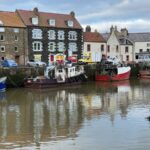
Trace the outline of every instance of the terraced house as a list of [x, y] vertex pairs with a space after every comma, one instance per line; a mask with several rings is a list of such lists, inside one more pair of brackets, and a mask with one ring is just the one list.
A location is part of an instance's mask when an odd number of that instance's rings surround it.
[[37, 8], [35, 8], [31, 11], [25, 10], [16, 10], [17, 15], [18, 15], [23, 22], [26, 27], [27, 27], [28, 35], [28, 52], [29, 60], [39, 60], [44, 61], [48, 63], [54, 61], [56, 55], [61, 54], [66, 56], [66, 58], [73, 56], [77, 58], [80, 58], [83, 45], [83, 34], [81, 25], [79, 23], [75, 17], [75, 13], [73, 11], [69, 14], [60, 14], [43, 12], [39, 12]]
[[19, 64], [25, 64], [28, 55], [27, 52], [27, 36], [25, 26], [21, 20], [20, 19], [15, 12], [12, 12], [0, 11], [0, 58], [1, 60], [6, 59], [14, 59]]

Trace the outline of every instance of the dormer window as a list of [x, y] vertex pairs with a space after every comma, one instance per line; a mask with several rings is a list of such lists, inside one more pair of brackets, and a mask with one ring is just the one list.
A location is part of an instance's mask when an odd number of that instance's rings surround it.
[[4, 25], [2, 21], [0, 19], [0, 26], [3, 26]]
[[33, 17], [32, 20], [32, 24], [34, 25], [38, 25], [38, 17]]
[[0, 27], [0, 32], [5, 32], [5, 28], [4, 27]]
[[49, 19], [49, 25], [51, 26], [55, 26], [56, 21], [54, 20], [56, 19]]
[[68, 22], [68, 27], [73, 27], [73, 21], [72, 20], [68, 20], [67, 24]]

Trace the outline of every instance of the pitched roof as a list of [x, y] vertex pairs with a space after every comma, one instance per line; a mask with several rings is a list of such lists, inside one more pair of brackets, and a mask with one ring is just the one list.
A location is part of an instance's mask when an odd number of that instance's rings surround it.
[[101, 42], [99, 43], [103, 42], [107, 42], [105, 40], [100, 33], [96, 32], [84, 32], [83, 34], [83, 38], [84, 42], [99, 42], [97, 43]]
[[132, 41], [135, 42], [150, 42], [150, 33], [129, 33], [127, 37]]
[[14, 27], [25, 27], [25, 26], [21, 20], [17, 15], [15, 12], [0, 11], [0, 22], [1, 26]]
[[66, 22], [69, 20], [73, 21], [74, 23], [73, 28], [79, 29], [83, 29], [82, 28], [80, 24], [75, 17], [74, 17], [70, 14], [59, 14], [55, 13], [41, 12], [38, 11], [35, 15], [35, 12], [34, 11], [22, 10], [17, 10], [16, 12], [19, 14], [25, 24], [25, 25], [29, 26], [33, 26], [32, 21], [31, 23], [31, 18], [37, 16], [39, 17], [39, 22], [38, 26], [45, 27], [50, 27], [49, 23], [48, 22], [49, 19], [55, 19], [56, 23], [55, 27], [62, 28], [69, 28]]

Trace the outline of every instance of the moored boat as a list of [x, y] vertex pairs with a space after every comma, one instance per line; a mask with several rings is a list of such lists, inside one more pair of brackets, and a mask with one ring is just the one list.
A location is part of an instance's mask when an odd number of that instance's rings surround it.
[[1, 77], [0, 80], [0, 92], [3, 91], [7, 90], [6, 89], [6, 81], [7, 77]]
[[44, 76], [38, 76], [34, 78], [27, 78], [24, 83], [25, 87], [30, 88], [40, 88], [40, 89], [44, 88], [48, 88], [61, 86], [66, 85], [78, 84], [87, 80], [85, 79], [87, 78], [84, 71], [84, 67], [81, 65], [69, 66], [64, 65], [52, 66], [54, 65], [46, 67], [46, 69], [44, 73]]
[[131, 67], [130, 66], [126, 66], [121, 63], [117, 60], [115, 59], [117, 58], [109, 59], [111, 58], [107, 59], [104, 61], [105, 62], [101, 64], [100, 67], [96, 73], [95, 78], [96, 81], [118, 81], [125, 80], [129, 79], [131, 70]]

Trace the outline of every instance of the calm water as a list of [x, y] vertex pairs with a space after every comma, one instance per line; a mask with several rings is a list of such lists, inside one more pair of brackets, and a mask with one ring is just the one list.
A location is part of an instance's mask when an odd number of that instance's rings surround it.
[[46, 150], [150, 150], [150, 122], [145, 118], [150, 116], [150, 80], [142, 80], [140, 81], [127, 81], [116, 83], [87, 83], [81, 86], [69, 87], [59, 89], [43, 90], [44, 91], [27, 89], [10, 89], [5, 93], [0, 93], [0, 149], [31, 150], [37, 149]]

